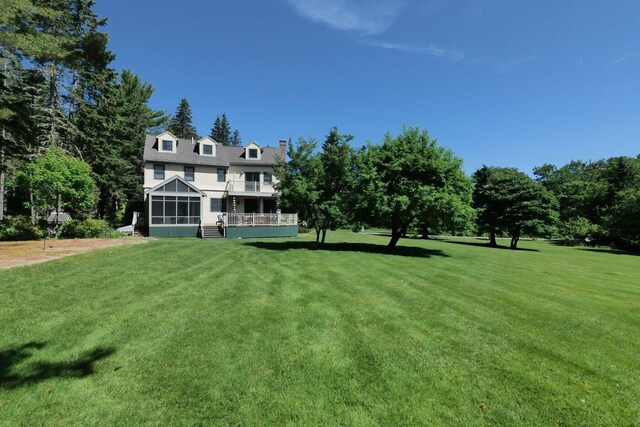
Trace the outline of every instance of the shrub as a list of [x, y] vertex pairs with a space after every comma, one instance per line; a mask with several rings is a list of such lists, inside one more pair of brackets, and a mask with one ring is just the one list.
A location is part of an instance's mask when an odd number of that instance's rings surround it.
[[[113, 231], [105, 220], [95, 219], [90, 218], [83, 220], [73, 220], [66, 222], [61, 225], [59, 237], [63, 238], [101, 238], [112, 237]], [[118, 232], [118, 238], [120, 235]]]
[[0, 240], [5, 241], [39, 240], [44, 237], [45, 233], [40, 227], [32, 225], [30, 217], [24, 216], [5, 216], [4, 220], [0, 224]]
[[602, 235], [602, 231], [598, 225], [591, 223], [587, 218], [577, 217], [570, 220], [559, 226], [560, 242], [565, 245], [579, 245], [583, 244], [588, 236], [599, 237]]
[[298, 227], [298, 233], [300, 234], [305, 233], [309, 233], [310, 230], [309, 229], [307, 226], [300, 224]]

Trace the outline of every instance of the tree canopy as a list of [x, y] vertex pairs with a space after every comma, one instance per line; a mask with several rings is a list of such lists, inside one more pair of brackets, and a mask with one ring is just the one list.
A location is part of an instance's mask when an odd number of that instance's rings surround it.
[[169, 121], [168, 130], [174, 135], [179, 138], [191, 139], [189, 138], [200, 139], [195, 128], [192, 123], [192, 114], [189, 102], [183, 98], [180, 102], [174, 114]]
[[96, 196], [96, 189], [91, 174], [91, 168], [88, 164], [65, 153], [58, 147], [50, 147], [36, 157], [34, 161], [30, 163], [24, 174], [24, 178], [33, 190], [36, 206], [41, 213], [46, 215], [50, 211], [59, 207], [73, 216], [86, 216], [91, 213], [95, 204]]
[[488, 232], [490, 236], [490, 245], [496, 246], [496, 233], [501, 232], [507, 233], [511, 238], [510, 248], [515, 249], [521, 236], [525, 234], [529, 236], [551, 236], [558, 219], [557, 208], [557, 199], [541, 185], [525, 174], [513, 168], [484, 167], [475, 172], [474, 205], [478, 212], [478, 228], [482, 231]]
[[238, 130], [231, 131], [230, 123], [225, 112], [221, 116], [217, 116], [214, 123], [210, 133], [211, 138], [220, 143], [224, 145], [234, 146], [238, 146], [242, 145], [242, 141], [240, 134]]
[[546, 164], [534, 169], [535, 178], [557, 197], [559, 204], [560, 221], [559, 236], [565, 242], [579, 242], [591, 235], [599, 244], [613, 244], [622, 248], [633, 249], [639, 248], [634, 239], [636, 223], [624, 219], [628, 200], [633, 199], [633, 194], [640, 189], [640, 157], [614, 157], [609, 159], [592, 162], [573, 161], [559, 168], [554, 165]]
[[[35, 0], [6, 0], [0, 8], [0, 154], [0, 220], [5, 211], [18, 215], [30, 208], [33, 224], [41, 213], [42, 195], [32, 179], [26, 188], [18, 178], [19, 171], [29, 170], [42, 155], [54, 156], [49, 147], [60, 147], [65, 155], [83, 159], [89, 164], [92, 177], [98, 185], [99, 193], [91, 210], [92, 214], [108, 219], [113, 225], [119, 221], [115, 212], [141, 201], [142, 152], [146, 129], [163, 125], [166, 118], [162, 112], [154, 111], [147, 105], [153, 89], [128, 70], [117, 74], [110, 66], [115, 57], [108, 49], [108, 34], [102, 30], [107, 21], [96, 14], [94, 0], [55, 1]], [[8, 192], [11, 204], [5, 203]], [[87, 206], [76, 206], [82, 212]]]
[[340, 134], [337, 128], [333, 127], [323, 142], [321, 151], [316, 153], [317, 141], [312, 138], [307, 139], [299, 138], [297, 145], [289, 144], [288, 153], [290, 160], [286, 165], [282, 164], [274, 170], [279, 182], [275, 187], [279, 192], [279, 202], [281, 206], [299, 213], [300, 217], [316, 230], [316, 244], [325, 243], [326, 232], [330, 228], [348, 223], [349, 213], [347, 204], [352, 187], [353, 174], [352, 176], [353, 151], [349, 144], [354, 136]]
[[470, 206], [471, 184], [462, 169], [462, 160], [454, 155], [452, 151], [438, 145], [436, 140], [431, 138], [427, 132], [417, 127], [405, 127], [402, 133], [396, 136], [387, 134], [382, 145], [368, 145], [360, 151], [356, 161], [354, 190], [352, 194], [354, 211], [361, 221], [375, 226], [386, 226], [391, 228], [391, 238], [388, 247], [393, 250], [402, 235], [406, 233], [409, 226], [417, 220], [433, 223], [452, 216], [464, 217], [473, 214]]

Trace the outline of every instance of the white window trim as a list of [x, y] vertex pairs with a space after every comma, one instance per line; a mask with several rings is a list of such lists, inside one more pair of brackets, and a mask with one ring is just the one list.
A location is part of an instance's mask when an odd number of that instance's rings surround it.
[[[200, 156], [216, 157], [217, 149], [217, 144], [212, 138], [208, 137], [205, 137], [198, 141], [199, 146], [198, 149]], [[212, 148], [212, 154], [204, 154], [204, 147], [205, 145], [213, 147]]]
[[[262, 152], [262, 147], [257, 144], [258, 143], [252, 142], [245, 146], [245, 159], [250, 161], [261, 160]], [[257, 153], [257, 156], [253, 158], [249, 156], [249, 151], [253, 149], [255, 149]]]
[[[215, 157], [216, 155], [216, 149], [215, 144], [211, 144], [207, 143], [208, 144], [200, 144], [200, 155], [204, 156]], [[204, 147], [207, 146], [211, 146], [212, 148], [212, 154], [205, 154], [204, 151]]]

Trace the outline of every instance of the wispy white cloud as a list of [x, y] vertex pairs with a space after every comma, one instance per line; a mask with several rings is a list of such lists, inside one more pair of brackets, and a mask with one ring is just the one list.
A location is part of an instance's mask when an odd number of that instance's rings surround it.
[[337, 30], [354, 31], [364, 35], [373, 35], [382, 33], [388, 28], [406, 5], [403, 0], [284, 0], [292, 6], [302, 16], [315, 22], [323, 23]]
[[516, 68], [525, 63], [533, 61], [537, 59], [537, 55], [529, 55], [504, 63], [499, 63], [498, 66], [501, 72], [506, 73], [513, 71]]
[[629, 58], [629, 56], [624, 56], [611, 60], [608, 65], [615, 66], [627, 61]]
[[454, 62], [458, 62], [465, 59], [465, 54], [458, 50], [443, 48], [432, 44], [426, 45], [402, 43], [381, 42], [368, 40], [363, 42], [370, 46], [378, 47], [391, 50], [396, 50], [404, 52], [416, 54], [429, 55], [434, 57], [447, 59]]

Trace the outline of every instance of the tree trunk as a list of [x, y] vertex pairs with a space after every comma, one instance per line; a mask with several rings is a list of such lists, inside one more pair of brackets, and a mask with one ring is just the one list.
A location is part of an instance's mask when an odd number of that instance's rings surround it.
[[49, 89], [48, 98], [49, 120], [50, 118], [49, 129], [48, 142], [50, 146], [57, 146], [59, 142], [57, 125], [56, 121], [57, 121], [58, 96], [57, 85], [57, 64], [53, 63], [49, 68]]
[[397, 221], [393, 220], [392, 223], [392, 236], [391, 240], [387, 246], [389, 250], [393, 250], [395, 248], [397, 243], [402, 236], [407, 233], [408, 224], [405, 224], [398, 226]]
[[60, 226], [60, 221], [61, 201], [61, 195], [59, 192], [57, 196], [56, 217], [56, 221], [55, 232], [56, 238], [58, 237]]
[[72, 73], [71, 85], [71, 89], [69, 94], [69, 98], [68, 117], [69, 122], [73, 122], [74, 117], [75, 113], [75, 98], [77, 87], [77, 74], [74, 69]]
[[328, 229], [324, 228], [323, 227], [322, 234], [321, 244], [324, 244], [325, 242], [325, 241], [327, 230]]
[[315, 244], [316, 246], [319, 245], [320, 240], [321, 228], [318, 226], [315, 227], [316, 231], [316, 240]]
[[31, 219], [32, 225], [36, 225], [37, 221], [37, 217], [36, 210], [35, 201], [36, 199], [33, 193], [32, 189], [30, 189], [29, 193], [30, 201], [30, 205]]
[[[4, 148], [3, 144], [0, 148], [0, 221], [4, 220], [4, 214], [6, 209], [5, 202], [5, 163]], [[6, 136], [4, 128], [2, 131], [2, 142]]]
[[512, 236], [511, 242], [510, 244], [510, 248], [513, 249], [517, 249], [517, 245], [519, 240], [519, 237], [517, 236]]
[[392, 229], [392, 237], [387, 247], [388, 247], [389, 250], [393, 250], [396, 246], [396, 245], [399, 240], [401, 236], [397, 229], [396, 227], [396, 229]]
[[408, 224], [405, 224], [401, 226], [400, 233], [401, 237], [406, 237], [407, 235]]
[[493, 247], [497, 247], [496, 236], [496, 234], [494, 230], [493, 229], [490, 233], [490, 239], [489, 246]]
[[395, 247], [400, 238], [401, 234], [400, 233], [399, 227], [395, 218], [393, 218], [392, 221], [391, 228], [391, 232], [392, 236], [390, 241], [387, 247], [389, 250], [393, 250]]
[[427, 225], [423, 225], [421, 228], [421, 238], [424, 239], [429, 239], [429, 232], [428, 227]]

